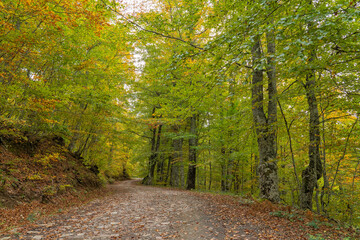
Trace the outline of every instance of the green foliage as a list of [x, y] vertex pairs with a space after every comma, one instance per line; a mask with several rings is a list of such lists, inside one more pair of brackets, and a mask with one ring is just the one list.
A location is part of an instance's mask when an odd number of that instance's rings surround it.
[[307, 223], [307, 226], [309, 226], [315, 229], [318, 229], [319, 227], [320, 222], [319, 221], [315, 219], [315, 220], [312, 221]]
[[64, 184], [59, 186], [59, 191], [65, 191], [70, 188], [73, 188], [73, 186], [69, 184]]
[[310, 235], [309, 238], [311, 240], [324, 240], [325, 238], [320, 234], [315, 235], [317, 236]]
[[[131, 64], [128, 57], [132, 48], [128, 43], [130, 37], [125, 26], [108, 24], [116, 16], [103, 5], [107, 2], [67, 0], [57, 4], [52, 1], [30, 1], [20, 1], [17, 6], [10, 1], [3, 2], [0, 6], [2, 14], [0, 21], [2, 27], [0, 48], [2, 52], [0, 60], [0, 120], [2, 124], [0, 131], [1, 136], [17, 138], [23, 136], [20, 132], [25, 131], [38, 136], [53, 134], [59, 135], [63, 137], [71, 152], [84, 158], [86, 162], [90, 162], [94, 165], [102, 166], [101, 173], [114, 167], [110, 164], [106, 164], [109, 158], [97, 161], [100, 151], [96, 152], [96, 148], [109, 151], [108, 146], [112, 144], [117, 151], [123, 151], [126, 144], [119, 139], [126, 139], [117, 133], [123, 126], [120, 122], [112, 122], [113, 118], [122, 119], [125, 112], [123, 95], [125, 83], [132, 78]], [[35, 161], [40, 165], [49, 166], [52, 161], [61, 160], [59, 156], [49, 156], [41, 156]], [[123, 158], [112, 161], [122, 161], [121, 164], [128, 159]], [[0, 141], [6, 146], [6, 139]]]
[[35, 162], [46, 168], [47, 167], [51, 167], [51, 162], [55, 162], [63, 160], [65, 158], [59, 153], [50, 153], [46, 155], [35, 155]]
[[31, 212], [26, 219], [30, 222], [32, 223], [36, 221], [41, 217], [42, 213], [42, 212], [37, 210], [32, 212]]
[[[278, 114], [275, 124], [277, 139], [277, 158], [280, 194], [285, 203], [299, 205], [302, 172], [308, 164], [309, 132], [309, 110], [305, 88], [307, 76], [312, 73], [315, 80], [314, 91], [320, 116], [321, 158], [326, 173], [318, 181], [316, 200], [321, 211], [352, 225], [360, 224], [359, 137], [359, 69], [359, 37], [360, 21], [359, 3], [351, 0], [317, 1], [209, 1], [161, 0], [155, 2], [156, 8], [129, 15], [114, 1], [78, 0], [65, 0], [60, 2], [28, 0], [16, 4], [12, 1], [1, 1], [0, 32], [0, 144], [6, 148], [8, 139], [19, 138], [26, 142], [32, 136], [58, 135], [63, 138], [63, 148], [75, 157], [81, 157], [86, 165], [99, 175], [104, 183], [132, 175], [144, 177], [149, 173], [151, 156], [156, 156], [154, 176], [158, 184], [170, 184], [173, 169], [184, 187], [189, 161], [189, 139], [197, 138], [196, 184], [198, 189], [231, 192], [242, 195], [258, 195], [258, 171], [259, 159], [258, 142], [252, 114], [251, 83], [254, 69], [266, 70], [270, 57], [276, 62]], [[44, 167], [61, 160], [62, 156], [49, 154], [37, 156], [35, 163]], [[257, 64], [253, 63], [252, 52], [254, 41], [259, 36], [263, 51]], [[266, 35], [274, 29], [276, 53], [269, 55]], [[189, 120], [195, 114], [197, 118], [197, 134], [190, 133]], [[152, 145], [154, 129], [160, 140], [160, 146], [155, 153]], [[292, 219], [297, 217], [274, 211], [274, 216]], [[40, 180], [46, 177], [33, 172], [28, 179]], [[182, 147], [175, 150], [174, 144], [180, 142]], [[269, 79], [264, 75], [264, 83]]]
[[[301, 173], [308, 163], [309, 130], [307, 101], [304, 86], [306, 75], [312, 71], [316, 77], [315, 93], [321, 118], [321, 156], [327, 172], [319, 181], [318, 199], [321, 209], [331, 216], [352, 223], [358, 222], [358, 174], [359, 169], [357, 149], [359, 145], [357, 115], [358, 109], [358, 63], [359, 11], [358, 4], [352, 1], [314, 2], [312, 6], [305, 1], [275, 2], [254, 1], [250, 3], [238, 1], [211, 1], [210, 5], [200, 1], [160, 1], [157, 10], [140, 13], [133, 19], [147, 30], [136, 33], [144, 40], [136, 43], [143, 62], [137, 81], [131, 86], [134, 93], [134, 118], [137, 123], [137, 133], [151, 138], [151, 130], [159, 123], [163, 124], [158, 163], [172, 156], [173, 152], [171, 142], [177, 139], [183, 139], [184, 143], [191, 137], [188, 131], [188, 117], [195, 112], [199, 113], [199, 131], [197, 188], [231, 191], [243, 194], [256, 194], [258, 190], [257, 176], [258, 154], [251, 113], [251, 81], [252, 67], [251, 50], [255, 36], [260, 35], [264, 53], [258, 68], [267, 68], [267, 49], [265, 36], [269, 29], [275, 29], [276, 39], [276, 62], [279, 106], [282, 112], [276, 124], [277, 134], [279, 185], [281, 197], [285, 202], [298, 205], [301, 186]], [[133, 159], [144, 177], [147, 173], [151, 142], [142, 141], [135, 149]], [[183, 166], [187, 165], [188, 146], [183, 144]], [[311, 49], [316, 49], [316, 59], [309, 61]], [[175, 133], [171, 130], [175, 123], [180, 126], [180, 131]], [[165, 168], [171, 167], [170, 161], [165, 163]], [[159, 183], [164, 184], [163, 179], [159, 176]]]
[[41, 174], [37, 173], [27, 176], [27, 179], [30, 180], [43, 180], [43, 176]]
[[46, 187], [42, 189], [42, 192], [43, 196], [52, 196], [56, 194], [57, 192], [57, 191], [56, 187], [52, 186], [46, 186]]
[[282, 218], [285, 218], [291, 221], [300, 220], [298, 221], [303, 221], [303, 218], [298, 215], [294, 213], [289, 213], [285, 211], [274, 211], [276, 212], [271, 212], [269, 213], [270, 215]]

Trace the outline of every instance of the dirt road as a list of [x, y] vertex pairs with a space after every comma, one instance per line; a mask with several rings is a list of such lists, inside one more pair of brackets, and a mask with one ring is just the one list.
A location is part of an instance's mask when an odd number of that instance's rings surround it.
[[[52, 217], [37, 223], [36, 227], [26, 231], [19, 229], [12, 236], [0, 237], [0, 239], [186, 239], [192, 240], [199, 239], [226, 239], [227, 228], [226, 223], [214, 215], [216, 208], [211, 202], [185, 191], [173, 190], [167, 188], [151, 187], [139, 185], [138, 180], [128, 180], [110, 186], [115, 193], [110, 196], [98, 199], [86, 205], [79, 208], [75, 208], [69, 213]], [[241, 239], [257, 239], [240, 233]]]

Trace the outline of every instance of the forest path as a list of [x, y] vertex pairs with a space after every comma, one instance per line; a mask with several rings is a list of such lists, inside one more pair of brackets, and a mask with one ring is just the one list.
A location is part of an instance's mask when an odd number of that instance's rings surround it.
[[138, 184], [139, 180], [128, 180], [110, 186], [114, 192], [112, 195], [95, 200], [81, 207], [73, 209], [68, 213], [48, 218], [38, 222], [32, 229], [17, 229], [17, 233], [7, 239], [183, 239], [187, 240], [204, 239], [258, 239], [258, 237], [252, 236], [243, 229], [247, 225], [237, 226], [236, 234], [230, 229], [235, 227], [216, 214], [218, 210], [216, 204], [191, 192], [158, 187], [143, 186]]

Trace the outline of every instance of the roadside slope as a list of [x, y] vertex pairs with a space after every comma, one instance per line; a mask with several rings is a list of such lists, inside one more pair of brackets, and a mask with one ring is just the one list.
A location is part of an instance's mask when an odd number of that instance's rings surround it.
[[[64, 145], [64, 140], [56, 135], [36, 137], [27, 133], [22, 132], [9, 128], [0, 133], [0, 231], [21, 220], [33, 220], [34, 217], [30, 216], [31, 209], [24, 210], [31, 207], [26, 205], [35, 203], [40, 204], [45, 204], [58, 201], [60, 196], [76, 195], [82, 190], [98, 188], [101, 184], [97, 174], [84, 165], [80, 159], [68, 152]], [[20, 207], [23, 208], [23, 212], [15, 210]], [[22, 219], [18, 215], [23, 215]], [[6, 132], [6, 135], [1, 133]]]

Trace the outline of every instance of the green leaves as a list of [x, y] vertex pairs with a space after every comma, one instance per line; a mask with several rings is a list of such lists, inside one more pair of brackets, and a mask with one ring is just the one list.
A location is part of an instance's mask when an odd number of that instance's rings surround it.
[[[307, 74], [313, 71], [316, 78], [315, 93], [320, 105], [324, 124], [321, 134], [324, 139], [322, 152], [325, 163], [331, 166], [328, 173], [329, 177], [335, 177], [337, 159], [342, 152], [347, 131], [359, 109], [359, 90], [360, 12], [355, 1], [314, 1], [314, 6], [310, 6], [309, 2], [297, 0], [291, 1], [214, 1], [184, 0], [156, 1], [157, 7], [131, 16], [122, 13], [121, 6], [112, 1], [78, 0], [65, 0], [60, 2], [27, 0], [16, 4], [12, 1], [1, 1], [0, 33], [0, 118], [6, 122], [39, 134], [50, 133], [62, 134], [69, 150], [83, 156], [87, 164], [99, 166], [101, 174], [115, 175], [120, 173], [131, 157], [139, 161], [146, 159], [150, 131], [161, 123], [166, 141], [160, 148], [166, 157], [171, 155], [170, 141], [191, 138], [186, 127], [189, 119], [194, 113], [199, 114], [199, 178], [204, 179], [215, 176], [212, 183], [214, 188], [221, 185], [223, 167], [229, 163], [234, 172], [225, 173], [233, 182], [233, 190], [239, 191], [240, 182], [244, 191], [256, 193], [257, 179], [254, 166], [258, 163], [257, 148], [251, 112], [250, 78], [253, 70], [263, 71], [265, 83], [269, 59], [273, 59], [276, 64], [278, 87], [277, 97], [282, 105], [284, 116], [276, 126], [279, 157], [281, 186], [286, 193], [281, 197], [289, 202], [297, 198], [292, 167], [303, 169], [306, 164], [306, 149], [309, 144], [305, 134], [308, 130], [307, 105], [303, 84]], [[354, 150], [360, 146], [355, 138], [350, 141], [342, 172], [353, 171], [356, 166]], [[262, 47], [260, 57], [253, 66], [251, 52], [254, 42], [259, 36]], [[274, 54], [266, 48], [266, 35], [274, 29], [276, 50]], [[289, 139], [284, 123], [286, 118], [292, 140], [295, 165], [290, 160]], [[341, 174], [338, 185], [342, 185], [349, 191], [351, 181]], [[312, 60], [311, 53], [315, 49], [317, 55]], [[178, 132], [171, 132], [174, 126], [179, 127]], [[136, 166], [146, 166], [142, 163]]]
[[[16, 7], [11, 1], [5, 1], [0, 6], [1, 10], [0, 23], [6, 27], [0, 31], [0, 71], [0, 97], [1, 107], [0, 114], [2, 118], [19, 120], [17, 127], [38, 134], [55, 134], [62, 135], [67, 141], [68, 148], [74, 153], [82, 156], [88, 162], [94, 165], [103, 166], [102, 173], [114, 164], [104, 164], [97, 160], [99, 153], [94, 149], [103, 148], [102, 154], [112, 151], [122, 151], [126, 146], [118, 143], [119, 136], [115, 133], [123, 126], [111, 122], [110, 114], [120, 119], [126, 111], [119, 103], [123, 101], [124, 90], [123, 85], [134, 75], [129, 60], [129, 51], [133, 47], [128, 42], [130, 38], [127, 27], [121, 25], [109, 24], [114, 16], [102, 1], [86, 0], [75, 1], [67, 0], [59, 2], [26, 0], [19, 2]], [[122, 162], [127, 162], [127, 158], [117, 159]], [[119, 169], [114, 174], [122, 174]], [[113, 147], [109, 149], [110, 142]], [[104, 161], [109, 161], [107, 156]]]

